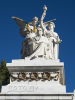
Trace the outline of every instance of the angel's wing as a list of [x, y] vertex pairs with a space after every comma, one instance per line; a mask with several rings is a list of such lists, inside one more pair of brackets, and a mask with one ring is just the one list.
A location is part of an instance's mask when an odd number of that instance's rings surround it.
[[20, 33], [22, 37], [26, 37], [26, 36], [29, 32], [29, 31], [25, 29], [26, 24], [29, 24], [27, 22], [17, 17], [13, 17], [15, 16], [11, 17], [16, 21], [17, 24], [20, 28]]
[[23, 28], [27, 25], [25, 24], [29, 24], [27, 22], [17, 17], [13, 17], [15, 16], [11, 17], [16, 21], [17, 25], [21, 28]]

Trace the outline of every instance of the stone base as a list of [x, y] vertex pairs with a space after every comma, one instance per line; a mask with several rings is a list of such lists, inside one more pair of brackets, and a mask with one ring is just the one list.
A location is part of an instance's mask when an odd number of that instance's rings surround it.
[[46, 99], [51, 100], [75, 100], [73, 96], [73, 93], [65, 93], [61, 94], [63, 93], [58, 94], [54, 93], [50, 94], [27, 94], [29, 95], [25, 94], [15, 94], [17, 93], [13, 94], [5, 94], [1, 93], [0, 96], [0, 100], [33, 100], [31, 99], [36, 100], [38, 99], [39, 100], [43, 99], [41, 100], [48, 100]]
[[[39, 72], [37, 73], [51, 72], [53, 73], [50, 77], [54, 76], [52, 75], [56, 75], [53, 72], [60, 72], [60, 74], [57, 81], [53, 79], [49, 81], [48, 79], [43, 82], [42, 79], [38, 80], [39, 81], [33, 80], [31, 82], [28, 80], [32, 78], [30, 76], [26, 76], [30, 78], [26, 81], [24, 82], [22, 79], [19, 83], [17, 79], [13, 81], [10, 80], [10, 84], [9, 84], [6, 86], [2, 86], [2, 90], [0, 96], [0, 100], [23, 100], [28, 99], [26, 100], [34, 99], [32, 100], [38, 99], [42, 99], [47, 100], [45, 99], [54, 100], [73, 100], [73, 93], [66, 93], [66, 88], [64, 80], [64, 63], [61, 63], [58, 58], [58, 60], [47, 60], [43, 58], [36, 58], [32, 60], [29, 58], [24, 58], [26, 59], [12, 60], [12, 63], [7, 63], [6, 65], [10, 73], [10, 74], [13, 73], [13, 74], [18, 73], [24, 72], [28, 73]], [[16, 74], [15, 77], [17, 77]], [[9, 77], [11, 78], [13, 76]], [[40, 76], [40, 77], [44, 78], [41, 76]], [[39, 75], [41, 75], [40, 73]]]
[[66, 93], [66, 87], [61, 85], [62, 84], [55, 84], [57, 85], [52, 84], [54, 85], [50, 84], [52, 85], [46, 84], [45, 85], [39, 84], [41, 85], [35, 84], [37, 85], [31, 84], [33, 85], [29, 84], [25, 85], [26, 84], [10, 84], [6, 86], [2, 86], [2, 90], [1, 93], [10, 94], [15, 94], [13, 93], [22, 94], [45, 94], [58, 93]]
[[12, 63], [7, 63], [6, 65], [10, 73], [14, 73], [15, 71], [15, 73], [20, 72], [54, 72], [59, 71], [60, 73], [60, 80], [62, 85], [65, 85], [64, 74], [64, 63], [59, 61], [59, 59], [55, 60], [50, 60], [52, 59], [47, 60], [44, 58], [36, 58], [32, 60], [30, 58], [26, 57], [25, 59], [13, 60], [12, 59]]

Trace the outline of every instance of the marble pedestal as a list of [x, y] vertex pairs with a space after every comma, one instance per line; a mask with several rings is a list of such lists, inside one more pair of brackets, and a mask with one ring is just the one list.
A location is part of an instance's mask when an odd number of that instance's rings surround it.
[[0, 94], [0, 100], [17, 100], [34, 99], [43, 99], [47, 100], [45, 99], [56, 100], [73, 100], [73, 93], [66, 93], [66, 88], [64, 78], [64, 63], [61, 63], [58, 58], [58, 60], [47, 60], [43, 58], [39, 58], [38, 60], [38, 58], [31, 60], [29, 59], [31, 58], [27, 58], [23, 59], [17, 60], [12, 60], [12, 63], [7, 63], [6, 65], [11, 75], [12, 72], [16, 78], [15, 72], [16, 73], [26, 72], [29, 76], [31, 74], [29, 73], [38, 72], [40, 76], [41, 74], [39, 73], [50, 72], [51, 72], [51, 75], [55, 75], [58, 74], [54, 72], [59, 72], [60, 74], [60, 75], [58, 78], [57, 76], [58, 80], [55, 80], [56, 78], [52, 78], [49, 82], [49, 80], [42, 81], [42, 79], [41, 79], [37, 81], [35, 80], [29, 81], [30, 79], [25, 80], [27, 81], [22, 80], [19, 82], [18, 83], [18, 79], [14, 80], [12, 83], [11, 78], [10, 76], [10, 84], [9, 84], [6, 86], [2, 86], [2, 90]]

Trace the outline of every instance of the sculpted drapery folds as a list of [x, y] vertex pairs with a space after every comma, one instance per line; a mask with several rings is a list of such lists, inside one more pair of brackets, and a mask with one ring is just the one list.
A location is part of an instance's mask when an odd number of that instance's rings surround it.
[[[39, 19], [35, 16], [32, 20], [32, 22], [28, 23], [25, 21], [21, 19], [16, 17], [11, 17], [17, 22], [18, 26], [22, 29], [20, 29], [20, 33], [22, 37], [25, 37], [25, 39], [22, 43], [22, 47], [23, 47], [21, 51], [22, 57], [21, 55], [21, 59], [24, 59], [26, 57], [30, 57], [31, 59], [34, 58], [39, 57], [43, 57], [47, 59], [58, 59], [58, 46], [60, 42], [61, 42], [57, 33], [55, 32], [54, 31], [55, 26], [53, 22], [51, 22], [55, 20], [56, 19], [43, 23], [43, 20], [46, 14], [47, 7], [44, 5], [43, 10], [44, 11], [40, 19], [40, 23], [36, 28], [37, 23], [38, 25]], [[47, 26], [48, 28], [48, 29], [46, 28]]]

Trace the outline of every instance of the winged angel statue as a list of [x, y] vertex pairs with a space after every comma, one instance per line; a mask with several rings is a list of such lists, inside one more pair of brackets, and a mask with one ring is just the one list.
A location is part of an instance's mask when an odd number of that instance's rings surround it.
[[[43, 20], [46, 14], [47, 7], [44, 5], [43, 10], [44, 11], [40, 19], [40, 24], [39, 22], [39, 20], [36, 16], [32, 19], [32, 22], [27, 23], [27, 22], [17, 17], [13, 17], [15, 16], [11, 17], [16, 21], [17, 24], [20, 28], [20, 33], [22, 37], [25, 37], [25, 39], [22, 43], [22, 47], [23, 47], [21, 51], [22, 57], [21, 55], [21, 59], [24, 59], [26, 57], [30, 57], [31, 59], [37, 57], [43, 57], [47, 59], [58, 59], [58, 46], [61, 41], [59, 38], [58, 34], [55, 32], [54, 31], [55, 26], [53, 22], [55, 20], [57, 19], [55, 19], [50, 21], [48, 21], [44, 23], [43, 24]], [[36, 26], [38, 23], [39, 23], [39, 24], [37, 27]]]

